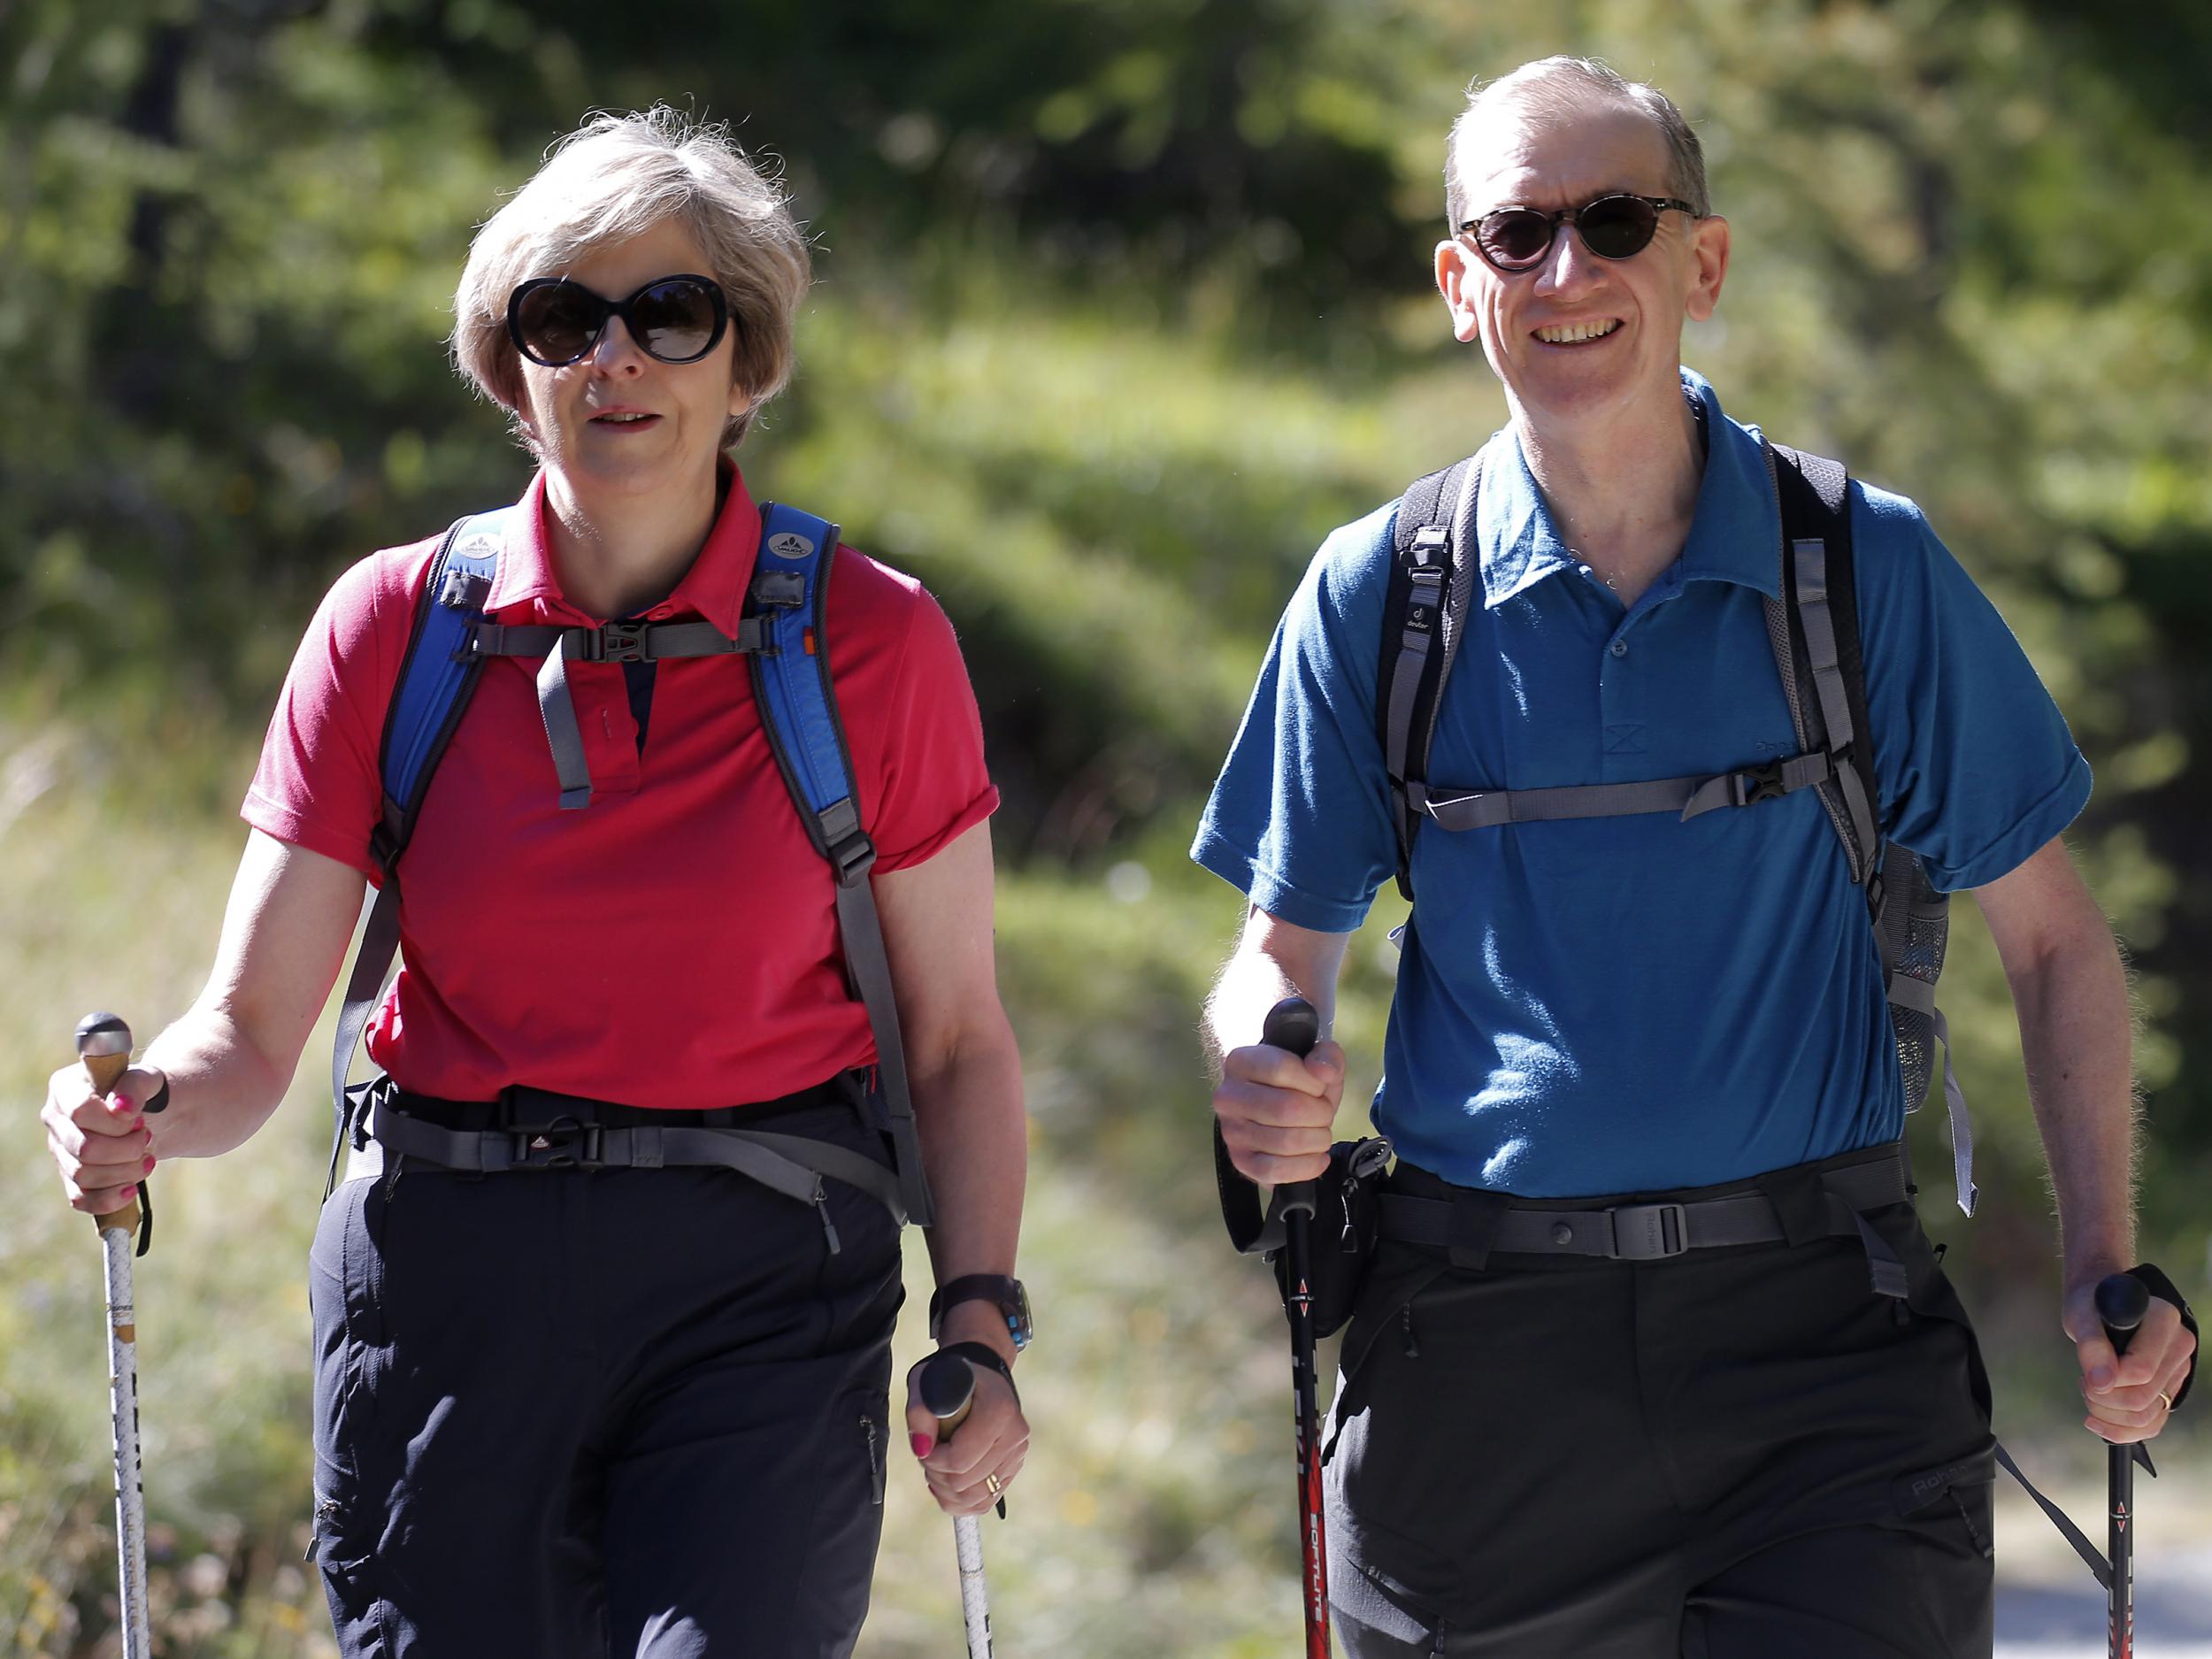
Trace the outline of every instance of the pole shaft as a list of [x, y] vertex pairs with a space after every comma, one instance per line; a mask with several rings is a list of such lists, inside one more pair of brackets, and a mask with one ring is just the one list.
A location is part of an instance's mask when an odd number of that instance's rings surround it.
[[2112, 1574], [2108, 1618], [2108, 1650], [2111, 1659], [2132, 1659], [2133, 1648], [2133, 1447], [2112, 1445], [2108, 1451], [2109, 1503], [2108, 1555]]
[[953, 1520], [967, 1648], [971, 1659], [992, 1659], [993, 1647], [979, 1521], [975, 1517], [958, 1517]]
[[150, 1651], [135, 1357], [135, 1316], [131, 1250], [134, 1228], [111, 1227], [102, 1230], [109, 1327], [109, 1351], [118, 1541], [119, 1578], [123, 1659], [146, 1659]]
[[1294, 1421], [1302, 1574], [1302, 1598], [1307, 1659], [1330, 1659], [1332, 1648], [1328, 1618], [1328, 1584], [1317, 1397], [1317, 1362], [1310, 1288], [1310, 1213], [1294, 1209], [1285, 1213], [1286, 1268], [1292, 1290], [1287, 1307], [1292, 1335]]

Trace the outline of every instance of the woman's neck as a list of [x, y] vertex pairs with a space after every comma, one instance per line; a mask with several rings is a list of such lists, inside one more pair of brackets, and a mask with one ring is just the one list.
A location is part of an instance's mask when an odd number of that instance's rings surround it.
[[549, 549], [556, 575], [565, 598], [585, 614], [603, 619], [634, 615], [664, 599], [692, 566], [718, 517], [725, 493], [726, 473], [718, 465], [695, 488], [604, 500], [580, 491], [565, 475], [548, 470], [545, 495]]

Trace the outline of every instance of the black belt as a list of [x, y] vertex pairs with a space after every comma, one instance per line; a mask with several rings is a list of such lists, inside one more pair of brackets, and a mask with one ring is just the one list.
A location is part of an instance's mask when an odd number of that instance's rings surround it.
[[[1544, 1202], [1456, 1187], [1402, 1164], [1392, 1178], [1393, 1187], [1410, 1186], [1451, 1195], [1425, 1198], [1395, 1189], [1379, 1195], [1379, 1236], [1448, 1252], [1456, 1264], [1479, 1267], [1490, 1252], [1579, 1256], [1633, 1262], [1664, 1260], [1694, 1249], [1786, 1240], [1792, 1234], [1772, 1197], [1756, 1190], [1686, 1202]], [[1820, 1169], [1814, 1177], [1826, 1199], [1812, 1232], [1864, 1240], [1874, 1267], [1877, 1290], [1894, 1296], [1905, 1294], [1902, 1264], [1863, 1221], [1863, 1212], [1909, 1201], [1909, 1184], [1901, 1148], [1892, 1147], [1875, 1158]]]
[[511, 1089], [496, 1102], [454, 1102], [412, 1095], [381, 1079], [366, 1091], [357, 1131], [373, 1138], [388, 1154], [454, 1171], [487, 1174], [528, 1171], [718, 1167], [733, 1170], [787, 1196], [816, 1207], [833, 1254], [841, 1246], [827, 1209], [824, 1179], [839, 1180], [879, 1201], [902, 1224], [906, 1219], [895, 1171], [864, 1154], [804, 1135], [736, 1125], [732, 1120], [756, 1122], [802, 1106], [850, 1101], [833, 1085], [760, 1108], [721, 1109], [710, 1113], [653, 1110], [534, 1090]]

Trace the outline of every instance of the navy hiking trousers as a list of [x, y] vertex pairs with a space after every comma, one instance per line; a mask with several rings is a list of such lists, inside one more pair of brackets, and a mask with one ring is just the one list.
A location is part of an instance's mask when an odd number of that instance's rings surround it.
[[[889, 1339], [902, 1295], [897, 1226], [880, 1202], [833, 1180], [826, 1187], [837, 1253], [817, 1210], [723, 1169], [531, 1170], [470, 1176], [402, 1160], [398, 1169], [347, 1180], [325, 1204], [311, 1261], [311, 1294], [317, 1342], [315, 1549], [345, 1659], [802, 1659], [850, 1654], [864, 1616], [879, 1530], [888, 1440]], [[784, 1110], [759, 1125], [831, 1141], [889, 1164], [883, 1137], [841, 1102]]]
[[[1352, 1659], [1985, 1659], [1992, 1650], [1993, 1445], [1987, 1382], [1970, 1326], [1909, 1204], [1867, 1215], [1905, 1265], [1911, 1290], [1902, 1302], [1873, 1294], [1864, 1246], [1853, 1237], [1699, 1249], [1653, 1262], [1494, 1253], [1476, 1271], [1417, 1243], [1382, 1240], [1345, 1339], [1326, 1491], [1333, 1614]], [[1392, 1183], [1422, 1197], [1448, 1197], [1453, 1188], [1402, 1165]], [[1690, 1202], [1748, 1189], [1738, 1184], [1642, 1198]], [[1782, 1174], [1810, 1178], [1847, 1157]]]

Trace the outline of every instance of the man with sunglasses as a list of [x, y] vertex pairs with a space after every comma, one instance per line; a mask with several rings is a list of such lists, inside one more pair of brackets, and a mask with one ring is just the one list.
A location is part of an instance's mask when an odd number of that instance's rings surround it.
[[[1456, 637], [1433, 641], [1440, 599], [1409, 599], [1404, 639], [1383, 639], [1400, 503], [1332, 535], [1290, 604], [1193, 851], [1249, 899], [1246, 925], [1206, 1012], [1223, 1070], [1213, 1108], [1237, 1168], [1263, 1185], [1321, 1177], [1345, 1079], [1342, 1049], [1325, 1040], [1304, 1060], [1256, 1041], [1269, 1006], [1296, 993], [1328, 1014], [1348, 942], [1381, 884], [1403, 869], [1413, 895], [1373, 1119], [1397, 1148], [1370, 1267], [1344, 1340], [1327, 1487], [1333, 1611], [1355, 1655], [1953, 1659], [1992, 1647], [1990, 1394], [1970, 1328], [1912, 1214], [1897, 1148], [1906, 1103], [1867, 904], [1812, 787], [1738, 810], [1654, 810], [1654, 792], [1799, 750], [1767, 624], [1780, 588], [1780, 518], [1762, 444], [1679, 360], [1684, 323], [1713, 315], [1730, 260], [1729, 226], [1711, 211], [1697, 138], [1665, 96], [1588, 60], [1550, 58], [1475, 91], [1448, 145], [1448, 225], [1434, 272], [1456, 339], [1482, 348], [1512, 414], [1438, 511], [1455, 563], [1428, 566], [1432, 583], [1466, 583]], [[2163, 1300], [2118, 1362], [2092, 1311], [2093, 1286], [2132, 1262], [2128, 1000], [2113, 939], [2058, 838], [2088, 796], [2088, 770], [2016, 642], [1909, 501], [1854, 484], [1848, 503], [1882, 830], [1980, 902], [2012, 984], [2064, 1227], [2063, 1325], [2076, 1343], [2093, 1429], [2118, 1442], [2149, 1438], [2185, 1386], [2194, 1341]], [[1493, 809], [1420, 826], [1404, 867], [1386, 753], [1402, 648], [1450, 652], [1425, 774]]]

